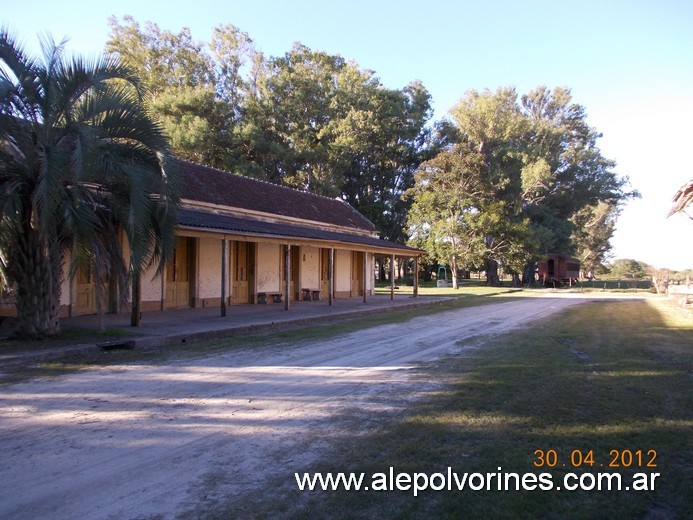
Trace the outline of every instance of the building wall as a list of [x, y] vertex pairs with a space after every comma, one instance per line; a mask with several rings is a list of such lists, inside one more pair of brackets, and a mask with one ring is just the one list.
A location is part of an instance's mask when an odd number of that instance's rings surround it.
[[[157, 265], [154, 265], [147, 269], [141, 276], [141, 302], [140, 307], [143, 312], [156, 311], [161, 310], [163, 298], [162, 287], [162, 275], [156, 276]], [[123, 237], [122, 245], [124, 258], [128, 258], [130, 253], [127, 241]]]
[[156, 272], [156, 266], [152, 266], [141, 275], [141, 310], [146, 312], [149, 311], [160, 310], [162, 302], [162, 280], [161, 276], [155, 276]]
[[345, 250], [335, 250], [334, 255], [334, 283], [335, 297], [351, 297], [351, 251]]
[[[156, 266], [152, 266], [143, 273], [141, 277], [141, 310], [146, 312], [151, 311], [160, 310], [162, 303], [162, 276], [156, 276]], [[121, 242], [121, 246], [123, 253], [123, 257], [127, 259], [130, 255], [130, 248], [124, 236]]]
[[[194, 239], [195, 247], [191, 300], [192, 305], [199, 307], [219, 306], [221, 302], [221, 237], [202, 236]], [[251, 288], [251, 293], [266, 292], [283, 292], [281, 267], [283, 258], [284, 245], [279, 243], [261, 242], [257, 244], [255, 256], [255, 288]], [[294, 290], [300, 293], [300, 289], [324, 289], [321, 285], [321, 248], [314, 246], [300, 246], [299, 280]], [[339, 298], [347, 298], [352, 296], [352, 251], [343, 249], [334, 249], [334, 297]], [[156, 265], [144, 272], [141, 279], [141, 311], [157, 311], [161, 309], [164, 296], [166, 292], [164, 288], [162, 293], [162, 281], [167, 277], [155, 276]], [[75, 283], [66, 279], [62, 284], [61, 307], [61, 314], [66, 317], [71, 312], [75, 316]], [[373, 294], [375, 285], [374, 260], [373, 254], [367, 254], [368, 267], [366, 275], [367, 294]], [[227, 273], [227, 295], [230, 299], [232, 285], [233, 261], [231, 242], [229, 242]], [[122, 240], [123, 255], [127, 258], [129, 254], [127, 242]], [[127, 312], [129, 308], [120, 308], [119, 312]], [[65, 258], [65, 266], [69, 265], [69, 258]], [[322, 297], [327, 297], [326, 292]]]
[[195, 284], [197, 293], [195, 298], [196, 306], [201, 307], [216, 306], [220, 305], [221, 283], [221, 238], [199, 238], [197, 246], [197, 283]]
[[68, 271], [71, 259], [71, 255], [67, 251], [64, 257], [63, 264], [65, 271], [63, 279], [61, 286], [61, 295], [60, 299], [61, 309], [61, 316], [67, 316], [68, 311], [67, 307], [71, 304], [70, 298], [71, 294], [71, 289], [70, 284], [69, 275]]
[[257, 292], [281, 292], [281, 277], [280, 277], [282, 245], [278, 244], [260, 242], [257, 244], [256, 273], [256, 280]]
[[301, 288], [316, 289], [320, 289], [320, 248], [308, 246], [302, 246], [301, 251], [300, 280]]
[[368, 266], [367, 273], [367, 281], [366, 286], [368, 294], [373, 295], [375, 286], [375, 257], [372, 253], [367, 253], [367, 257], [366, 261]]

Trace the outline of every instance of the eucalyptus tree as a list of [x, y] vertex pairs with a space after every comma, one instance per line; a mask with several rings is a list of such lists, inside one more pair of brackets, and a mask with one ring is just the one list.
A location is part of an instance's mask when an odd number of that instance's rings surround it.
[[615, 231], [617, 219], [620, 212], [618, 204], [611, 202], [600, 202], [595, 205], [587, 205], [572, 216], [571, 220], [573, 227], [572, 242], [575, 246], [575, 254], [580, 261], [582, 274], [585, 278], [592, 279], [605, 260], [607, 255], [611, 249], [610, 241]]
[[229, 167], [229, 157], [232, 153], [235, 126], [238, 121], [238, 94], [240, 58], [233, 58], [232, 45], [243, 38], [235, 35], [233, 26], [219, 26], [215, 30], [211, 48], [215, 55], [208, 53], [207, 45], [194, 39], [189, 29], [185, 28], [177, 33], [161, 29], [157, 24], [149, 22], [142, 26], [130, 16], [126, 16], [120, 21], [113, 16], [109, 20], [111, 34], [106, 46], [106, 53], [118, 58], [125, 65], [133, 69], [149, 92], [149, 106], [169, 137], [172, 150], [178, 157], [222, 168]]
[[329, 124], [343, 114], [342, 108], [333, 103], [340, 88], [339, 77], [349, 66], [342, 57], [311, 49], [297, 42], [290, 51], [281, 56], [268, 59], [261, 70], [254, 95], [249, 101], [248, 114], [256, 128], [262, 131], [262, 140], [273, 144], [262, 148], [271, 156], [261, 160], [269, 169], [265, 173], [267, 180], [321, 194], [335, 196], [339, 194], [339, 184], [329, 160], [330, 137], [324, 134]]
[[461, 144], [440, 153], [430, 160], [423, 163], [416, 173], [414, 185], [405, 192], [405, 198], [413, 201], [408, 214], [408, 228], [410, 236], [410, 244], [426, 250], [431, 259], [451, 266], [453, 287], [458, 288], [458, 269], [481, 264], [485, 259], [485, 231], [480, 220], [483, 214], [487, 216], [493, 193], [488, 189], [483, 180], [485, 167], [481, 154], [465, 145]]
[[[620, 204], [638, 193], [627, 191], [628, 179], [614, 173], [615, 163], [602, 155], [597, 145], [600, 134], [587, 124], [585, 108], [573, 102], [569, 89], [539, 87], [518, 98], [515, 88], [502, 88], [495, 91], [470, 91], [451, 111], [456, 130], [446, 132], [450, 141], [444, 153], [449, 153], [456, 139], [467, 150], [477, 152], [484, 167], [481, 182], [491, 194], [492, 205], [479, 198], [473, 206], [474, 221], [484, 225], [466, 238], [479, 245], [489, 285], [497, 282], [497, 267], [500, 262], [518, 283], [522, 270], [532, 275], [534, 262], [551, 251], [569, 254], [583, 253], [596, 262], [607, 250]], [[599, 223], [610, 228], [590, 233], [586, 226], [599, 227]], [[417, 194], [428, 189], [423, 185], [417, 187]], [[486, 237], [482, 245], [478, 241], [478, 236]], [[432, 214], [428, 217], [434, 220], [439, 216]], [[452, 172], [448, 164], [446, 174]]]
[[147, 90], [154, 96], [172, 87], [195, 87], [215, 84], [215, 80], [213, 60], [205, 51], [204, 44], [195, 40], [187, 27], [176, 33], [161, 29], [156, 23], [148, 22], [143, 27], [131, 16], [124, 16], [122, 22], [112, 16], [108, 21], [111, 31], [110, 37], [106, 45], [106, 54], [116, 54], [124, 64], [136, 71]]
[[458, 287], [457, 270], [488, 267], [489, 259], [502, 258], [505, 266], [518, 269], [527, 261], [528, 257], [524, 248], [532, 237], [528, 219], [507, 218], [508, 212], [507, 203], [497, 196], [497, 186], [489, 180], [489, 166], [485, 163], [483, 154], [465, 142], [439, 153], [433, 158], [423, 163], [416, 173], [414, 185], [405, 193], [405, 197], [412, 200], [407, 223], [410, 236], [410, 244], [426, 250], [432, 259], [450, 265], [454, 289]]
[[341, 183], [341, 197], [373, 221], [383, 238], [399, 242], [406, 241], [405, 227], [410, 201], [401, 195], [414, 184], [414, 173], [425, 157], [428, 131], [425, 125], [430, 116], [430, 94], [420, 82], [411, 83], [401, 90], [383, 88], [369, 73], [361, 72], [367, 80], [362, 82], [360, 88], [344, 83], [340, 96], [349, 97], [349, 108], [342, 117], [332, 122], [324, 134], [331, 136], [330, 159]]
[[[65, 56], [65, 42], [42, 41], [43, 56], [37, 59], [29, 55], [9, 32], [3, 28], [0, 32], [0, 255], [0, 271], [7, 282], [16, 286], [17, 334], [23, 337], [55, 336], [60, 330], [59, 315], [62, 283], [66, 274], [72, 278], [79, 267], [93, 272], [97, 291], [103, 291], [102, 280], [117, 280], [122, 296], [127, 297], [127, 282], [133, 281], [133, 322], [138, 322], [138, 279], [143, 271], [153, 265], [163, 266], [173, 247], [178, 197], [175, 169], [171, 167], [166, 138], [145, 109], [141, 81], [112, 57], [89, 59]], [[121, 246], [121, 233], [127, 241], [125, 258]]]
[[[482, 251], [482, 261], [475, 264], [485, 270], [488, 284], [498, 284], [498, 266], [500, 262], [509, 270], [517, 272], [518, 254], [528, 259], [527, 248], [519, 247], [520, 237], [528, 239], [525, 247], [535, 243], [527, 229], [527, 219], [522, 213], [523, 195], [536, 192], [529, 186], [536, 185], [543, 168], [526, 160], [523, 153], [529, 126], [517, 102], [517, 94], [514, 88], [499, 88], [495, 92], [470, 90], [451, 111], [461, 142], [478, 153], [484, 165], [483, 183], [492, 194], [493, 204], [479, 209], [478, 222], [484, 226], [476, 231], [484, 238], [478, 246]], [[508, 235], [514, 229], [518, 231], [516, 238]], [[523, 170], [533, 173], [523, 175]]]
[[431, 115], [430, 96], [421, 82], [414, 82], [400, 90], [383, 87], [373, 71], [360, 69], [356, 63], [347, 61], [340, 56], [312, 50], [302, 44], [297, 44], [283, 56], [267, 60], [258, 76], [257, 89], [246, 104], [249, 134], [254, 140], [251, 146], [256, 161], [263, 165], [267, 180], [292, 186], [328, 196], [339, 196], [373, 221], [383, 237], [399, 241], [405, 240], [403, 232], [408, 204], [400, 196], [413, 183], [413, 174], [421, 161], [428, 130], [424, 127]]

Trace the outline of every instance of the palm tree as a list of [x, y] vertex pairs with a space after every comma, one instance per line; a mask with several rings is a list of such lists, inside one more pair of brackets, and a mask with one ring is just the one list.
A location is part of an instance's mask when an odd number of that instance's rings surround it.
[[[41, 41], [43, 54], [41, 61], [31, 58], [6, 29], [0, 29], [0, 273], [6, 282], [16, 286], [17, 336], [34, 338], [57, 335], [61, 329], [59, 320], [61, 285], [66, 275], [72, 279], [79, 267], [89, 269], [94, 275], [98, 310], [103, 312], [103, 280], [117, 281], [120, 295], [127, 298], [127, 283], [131, 281], [136, 298], [140, 273], [156, 263], [161, 269], [173, 249], [178, 197], [175, 169], [171, 165], [166, 138], [146, 111], [139, 80], [113, 57], [88, 59], [64, 56], [65, 40], [58, 44], [45, 39]], [[139, 315], [137, 298], [133, 303], [133, 319]], [[123, 255], [121, 245], [123, 239], [127, 240], [127, 259]]]
[[686, 211], [689, 206], [693, 206], [693, 179], [680, 188], [676, 193], [673, 198], [674, 205], [672, 207], [667, 217], [679, 212], [685, 214], [693, 220], [693, 216], [687, 214]]

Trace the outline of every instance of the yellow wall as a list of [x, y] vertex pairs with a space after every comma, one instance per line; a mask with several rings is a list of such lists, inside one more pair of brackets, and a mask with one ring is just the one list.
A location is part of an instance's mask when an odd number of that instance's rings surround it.
[[335, 292], [337, 296], [343, 296], [350, 293], [351, 289], [351, 251], [339, 250], [335, 250], [334, 255], [334, 282]]
[[208, 299], [219, 299], [221, 292], [221, 238], [200, 238], [198, 241], [197, 283], [196, 284], [197, 298], [202, 302]]
[[261, 242], [257, 244], [256, 275], [257, 292], [281, 292], [281, 279], [280, 275], [281, 263], [281, 253], [283, 249], [282, 245]]
[[301, 288], [316, 289], [320, 289], [320, 263], [319, 248], [308, 246], [301, 246], [300, 280]]
[[[207, 236], [195, 237], [195, 253], [191, 300], [196, 307], [215, 306], [221, 303], [221, 238]], [[256, 245], [255, 264], [255, 287], [250, 288], [251, 295], [261, 292], [283, 292], [281, 267], [284, 253], [284, 244], [259, 241]], [[321, 251], [319, 247], [302, 245], [299, 250], [299, 277], [293, 289], [299, 293], [301, 288], [311, 289], [321, 289], [320, 269]], [[343, 249], [334, 249], [334, 294], [337, 299], [352, 296], [352, 251]], [[156, 267], [150, 267], [141, 278], [142, 311], [155, 311], [160, 309], [162, 304], [162, 278], [155, 275]], [[71, 291], [73, 295], [73, 315], [75, 310], [74, 289], [70, 290], [69, 279], [63, 282], [61, 300], [64, 316], [68, 313]], [[227, 297], [231, 296], [233, 269], [233, 250], [229, 239], [227, 254]], [[373, 255], [367, 254], [367, 292], [372, 295], [374, 286]], [[123, 257], [128, 258], [129, 254], [127, 242], [122, 239]], [[69, 266], [69, 258], [65, 258], [65, 265]]]

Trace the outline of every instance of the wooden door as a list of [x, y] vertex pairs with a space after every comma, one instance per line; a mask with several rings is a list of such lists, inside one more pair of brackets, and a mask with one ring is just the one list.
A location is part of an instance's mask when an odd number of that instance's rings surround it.
[[234, 304], [249, 303], [251, 297], [250, 290], [251, 254], [252, 244], [236, 241], [233, 245], [232, 261], [233, 261], [232, 295], [231, 302]]
[[188, 237], [178, 237], [173, 257], [166, 265], [166, 289], [165, 304], [166, 308], [176, 308], [187, 307], [191, 306], [192, 286], [193, 275], [192, 277], [193, 255], [194, 250], [193, 243], [193, 239]]
[[89, 268], [84, 268], [80, 267], [77, 271], [76, 275], [75, 314], [79, 315], [88, 314], [92, 314], [96, 312], [95, 295], [94, 283], [93, 278], [93, 274]]
[[330, 250], [324, 248], [320, 250], [320, 283], [321, 297], [327, 298], [329, 294], [329, 256]]

